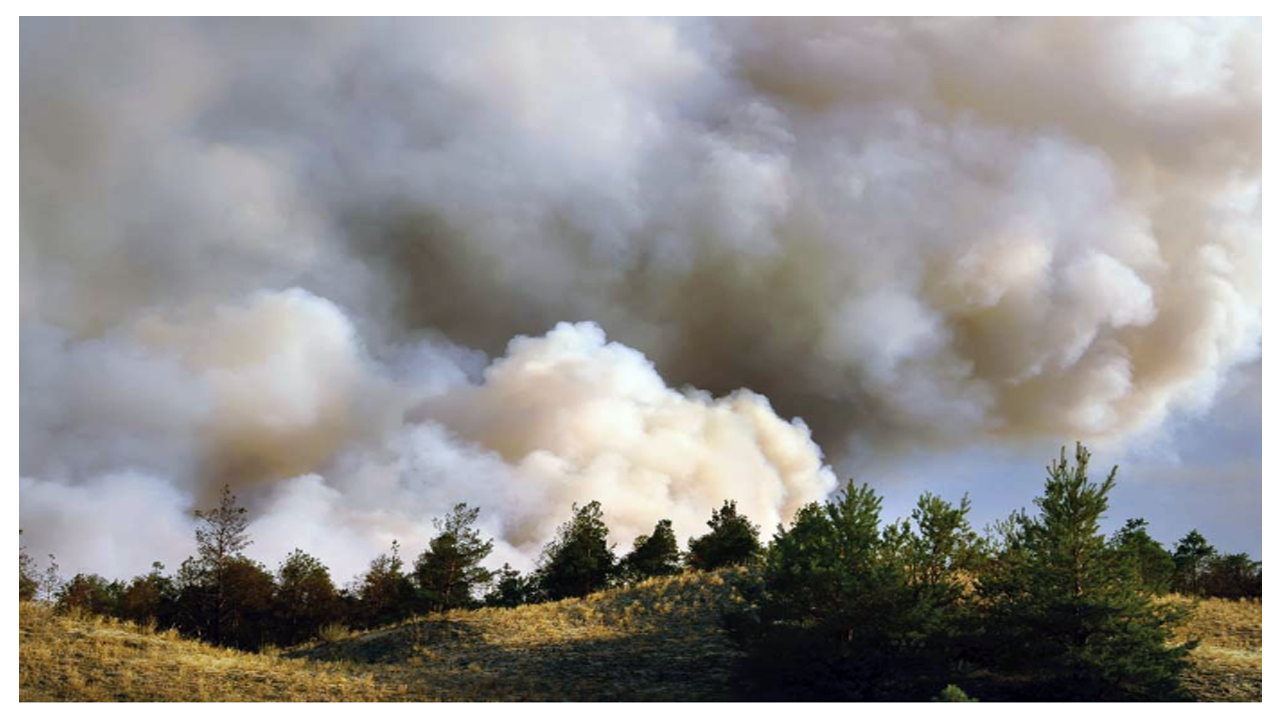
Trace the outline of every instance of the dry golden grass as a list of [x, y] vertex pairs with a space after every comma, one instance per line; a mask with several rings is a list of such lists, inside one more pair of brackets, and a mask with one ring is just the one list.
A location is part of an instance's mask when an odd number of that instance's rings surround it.
[[319, 645], [294, 653], [307, 658], [361, 663], [372, 671], [378, 683], [392, 686], [414, 698], [421, 692], [447, 700], [654, 700], [675, 701], [728, 699], [728, 674], [735, 651], [720, 628], [720, 612], [743, 600], [733, 585], [741, 570], [712, 573], [691, 573], [646, 581], [634, 587], [603, 592], [583, 598], [516, 608], [453, 612], [420, 618], [338, 642]]
[[20, 604], [20, 701], [321, 701], [394, 699], [394, 695], [374, 682], [367, 673], [339, 665], [325, 665], [271, 655], [238, 652], [178, 638], [175, 632], [158, 633], [143, 627], [106, 618], [77, 615], [56, 615], [46, 606], [24, 602]]
[[[326, 643], [316, 643], [285, 654], [252, 654], [220, 649], [107, 619], [56, 615], [44, 607], [23, 602], [20, 611], [20, 698], [25, 701], [56, 700], [455, 700], [653, 700], [730, 700], [729, 672], [737, 653], [720, 628], [721, 611], [743, 603], [736, 587], [743, 570], [689, 573], [571, 600], [506, 610], [488, 609], [433, 615]], [[1181, 634], [1201, 638], [1186, 683], [1199, 699], [1213, 702], [1261, 699], [1261, 602], [1209, 600], [1199, 602]]]
[[[1262, 603], [1258, 600], [1236, 600], [1210, 599], [1197, 602], [1187, 623], [1180, 631], [1180, 638], [1200, 638], [1200, 645], [1191, 655], [1192, 667], [1185, 679], [1187, 686], [1198, 699], [1204, 701], [1262, 701]], [[1170, 599], [1189, 602], [1184, 597]]]

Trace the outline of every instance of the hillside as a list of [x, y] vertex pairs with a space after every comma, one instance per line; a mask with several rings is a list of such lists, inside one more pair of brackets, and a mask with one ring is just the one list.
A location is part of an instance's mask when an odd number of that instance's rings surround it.
[[113, 619], [78, 615], [56, 615], [46, 606], [22, 601], [20, 605], [19, 700], [26, 701], [316, 701], [390, 699], [391, 694], [376, 684], [367, 673], [294, 659], [222, 649], [180, 638], [174, 632], [157, 632]]
[[1193, 666], [1185, 679], [1188, 688], [1202, 701], [1262, 701], [1262, 603], [1258, 600], [1237, 600], [1210, 599], [1199, 603], [1182, 635], [1200, 637], [1202, 643], [1191, 655]]
[[[691, 573], [571, 600], [517, 608], [450, 612], [279, 654], [252, 654], [220, 649], [111, 620], [55, 615], [41, 606], [23, 603], [20, 610], [20, 699], [25, 700], [611, 700], [728, 700], [728, 673], [735, 652], [717, 625], [720, 611], [741, 602], [733, 583], [738, 571], [711, 574]], [[1201, 700], [1261, 700], [1261, 603], [1212, 600], [1201, 603], [1185, 631], [1203, 638], [1187, 683]]]
[[583, 598], [515, 608], [449, 612], [294, 653], [309, 659], [350, 661], [369, 668], [379, 683], [401, 688], [413, 698], [431, 696], [446, 700], [728, 700], [728, 673], [734, 651], [719, 627], [720, 611], [741, 600], [731, 583], [740, 570], [710, 574], [692, 573], [650, 580], [631, 588], [602, 592]]

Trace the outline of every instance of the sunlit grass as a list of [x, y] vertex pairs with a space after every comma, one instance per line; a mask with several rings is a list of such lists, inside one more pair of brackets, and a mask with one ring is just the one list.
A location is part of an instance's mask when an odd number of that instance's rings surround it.
[[390, 695], [365, 672], [357, 673], [302, 660], [227, 650], [179, 638], [175, 632], [163, 632], [111, 619], [77, 614], [57, 615], [44, 605], [20, 603], [19, 685], [21, 701], [319, 701], [387, 699]]
[[[1200, 645], [1191, 655], [1192, 667], [1184, 681], [1198, 699], [1209, 701], [1260, 701], [1262, 697], [1262, 604], [1260, 600], [1237, 600], [1210, 599], [1194, 602], [1195, 609], [1179, 634], [1180, 638], [1200, 638]], [[1175, 600], [1190, 602], [1188, 598], [1170, 597]]]
[[[731, 700], [729, 674], [736, 652], [719, 625], [723, 610], [743, 605], [738, 586], [742, 569], [713, 573], [688, 573], [575, 599], [509, 609], [486, 609], [430, 615], [360, 634], [332, 627], [323, 640], [300, 648], [252, 654], [217, 648], [119, 621], [78, 615], [59, 616], [39, 604], [20, 604], [20, 699], [25, 700], [309, 700]], [[1203, 700], [1257, 700], [1261, 698], [1261, 603], [1256, 601], [1201, 600], [1179, 634], [1201, 638], [1186, 683]]]

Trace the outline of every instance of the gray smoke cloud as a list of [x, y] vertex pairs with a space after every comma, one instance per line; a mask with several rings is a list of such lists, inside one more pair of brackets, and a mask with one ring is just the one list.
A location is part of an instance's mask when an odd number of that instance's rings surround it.
[[59, 552], [65, 566], [125, 575], [190, 552], [190, 514], [230, 482], [252, 505], [256, 555], [273, 562], [295, 545], [316, 553], [347, 577], [396, 537], [412, 553], [431, 535], [430, 519], [460, 500], [478, 504], [501, 559], [526, 565], [573, 503], [599, 498], [622, 545], [666, 516], [687, 536], [728, 496], [767, 529], [836, 485], [834, 471], [876, 466], [906, 451], [1055, 438], [1117, 443], [1159, 427], [1170, 414], [1205, 409], [1232, 367], [1260, 356], [1260, 22], [1251, 20], [27, 20], [21, 23], [21, 520], [33, 550]]

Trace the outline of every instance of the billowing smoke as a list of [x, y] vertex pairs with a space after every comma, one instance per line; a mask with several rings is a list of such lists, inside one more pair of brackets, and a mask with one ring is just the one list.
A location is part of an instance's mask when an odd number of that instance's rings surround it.
[[1158, 426], [1171, 413], [1204, 407], [1231, 368], [1260, 354], [1260, 22], [1187, 20], [823, 20], [819, 21], [501, 20], [461, 21], [24, 20], [21, 30], [21, 519], [33, 551], [60, 553], [64, 567], [125, 575], [190, 552], [190, 514], [230, 482], [253, 509], [254, 555], [273, 562], [300, 545], [348, 576], [396, 538], [412, 553], [431, 535], [430, 519], [458, 501], [476, 503], [503, 559], [525, 565], [574, 502], [599, 499], [622, 546], [666, 516], [687, 536], [727, 497], [767, 528], [835, 486], [834, 471], [887, 462], [903, 451], [1044, 438], [1119, 441]]

